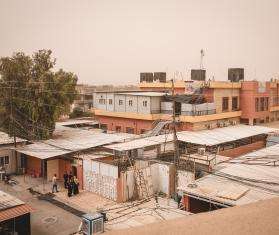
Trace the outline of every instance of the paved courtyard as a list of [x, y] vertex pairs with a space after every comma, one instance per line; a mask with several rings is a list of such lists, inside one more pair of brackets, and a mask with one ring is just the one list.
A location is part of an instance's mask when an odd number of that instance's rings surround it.
[[[31, 227], [32, 235], [69, 235], [74, 233], [78, 231], [78, 228], [81, 222], [80, 218], [46, 201], [38, 200], [37, 196], [30, 193], [27, 186], [28, 186], [27, 182], [12, 187], [13, 186], [4, 185], [3, 182], [0, 182], [0, 189], [10, 194], [15, 196], [25, 202], [29, 204], [35, 211], [31, 215]], [[35, 178], [32, 182], [36, 183]]]
[[[59, 192], [55, 193], [53, 199], [82, 213], [92, 213], [101, 210], [106, 213], [108, 220], [105, 224], [105, 231], [108, 231], [144, 225], [165, 220], [173, 219], [189, 215], [188, 212], [177, 209], [177, 205], [172, 199], [162, 198], [158, 198], [158, 203], [153, 199], [146, 201], [138, 201], [122, 203], [118, 203], [104, 198], [91, 192], [81, 190], [79, 194], [69, 198], [66, 191], [60, 181], [59, 186]], [[0, 185], [0, 189], [15, 196], [29, 204], [35, 211], [31, 216], [32, 235], [68, 235], [76, 233], [82, 220], [75, 213], [71, 213], [66, 210], [65, 206], [62, 208], [48, 201], [38, 199], [38, 194], [32, 194], [29, 190], [30, 187], [38, 192], [46, 194], [51, 192], [51, 183], [44, 182], [39, 178], [35, 178], [19, 176], [13, 178], [18, 181], [18, 185], [12, 186], [4, 185], [1, 181]]]

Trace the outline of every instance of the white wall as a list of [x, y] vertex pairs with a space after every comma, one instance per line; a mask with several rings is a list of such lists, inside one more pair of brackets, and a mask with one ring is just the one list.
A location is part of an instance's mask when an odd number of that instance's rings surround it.
[[161, 97], [150, 97], [151, 103], [151, 113], [160, 113], [161, 111]]
[[[138, 99], [138, 113], [150, 114], [151, 112], [151, 103], [150, 105], [151, 100], [150, 97], [144, 96], [139, 96]], [[143, 106], [143, 101], [147, 101], [147, 106]]]
[[166, 194], [169, 194], [169, 173], [170, 175], [169, 166], [167, 165], [162, 164], [158, 163], [156, 163], [151, 165], [151, 171], [153, 187], [154, 192], [162, 192]]
[[84, 186], [85, 190], [93, 192], [98, 194], [106, 198], [117, 201], [117, 187], [118, 171], [118, 167], [100, 162], [89, 160], [84, 160], [83, 163], [83, 168]]
[[[138, 96], [128, 95], [126, 95], [126, 112], [132, 112], [136, 113], [138, 110]], [[132, 106], [129, 105], [129, 101], [131, 100], [132, 102]]]
[[[125, 100], [126, 96], [124, 95], [119, 94], [115, 94], [115, 102], [114, 106], [115, 108], [115, 112], [125, 112], [126, 107], [125, 106], [125, 102], [126, 102]], [[119, 105], [119, 100], [122, 100], [123, 101], [122, 105]]]

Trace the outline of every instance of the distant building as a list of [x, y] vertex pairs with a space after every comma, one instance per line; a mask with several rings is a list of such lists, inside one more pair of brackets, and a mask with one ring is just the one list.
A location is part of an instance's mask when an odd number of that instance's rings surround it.
[[[3, 132], [0, 132], [0, 181], [4, 174], [10, 174], [20, 172], [23, 170], [21, 169], [17, 169], [20, 159], [18, 158], [16, 153], [14, 149], [13, 150], [14, 144], [14, 139], [7, 134]], [[17, 146], [21, 146], [28, 142], [27, 141], [23, 139], [19, 138], [16, 138]]]
[[93, 107], [93, 97], [92, 93], [95, 91], [96, 87], [97, 86], [91, 86], [82, 84], [78, 84], [77, 86], [76, 84], [76, 90], [78, 93], [77, 97], [74, 101], [71, 107], [71, 111], [72, 111], [76, 108], [78, 108], [82, 110], [83, 112], [87, 112], [89, 110]]

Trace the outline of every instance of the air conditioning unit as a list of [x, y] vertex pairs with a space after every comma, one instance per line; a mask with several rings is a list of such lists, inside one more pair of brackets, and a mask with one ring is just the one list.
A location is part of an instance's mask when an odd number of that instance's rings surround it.
[[205, 148], [198, 148], [198, 154], [201, 155], [205, 155]]
[[213, 127], [213, 124], [206, 124], [206, 128], [209, 129], [213, 129], [214, 125]]
[[90, 235], [99, 234], [104, 232], [104, 216], [100, 213], [96, 213], [94, 214], [86, 214], [82, 216], [82, 226], [81, 231], [82, 229], [82, 234], [86, 235]]
[[222, 122], [220, 122], [216, 125], [221, 128], [222, 127], [224, 126], [224, 123]]
[[229, 126], [229, 122], [224, 122], [223, 125], [225, 127]]

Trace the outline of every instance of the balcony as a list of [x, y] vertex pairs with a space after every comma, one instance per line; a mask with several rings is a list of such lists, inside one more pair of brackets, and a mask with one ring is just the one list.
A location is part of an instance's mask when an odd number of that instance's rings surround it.
[[240, 117], [242, 113], [241, 111], [236, 111], [232, 112], [227, 112], [223, 113], [211, 114], [199, 116], [191, 116], [181, 115], [180, 117], [180, 121], [183, 122], [188, 122], [193, 123], [204, 122], [217, 120], [229, 118]]
[[143, 120], [154, 121], [159, 119], [166, 120], [171, 120], [171, 115], [159, 113], [153, 114], [134, 113], [130, 112], [114, 112], [97, 109], [93, 109], [95, 110], [93, 111], [96, 116], [102, 116], [120, 118], [135, 119], [139, 120]]
[[272, 112], [279, 111], [279, 105], [275, 106], [273, 106], [269, 108], [269, 111]]

